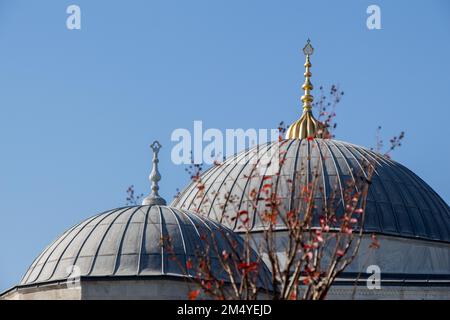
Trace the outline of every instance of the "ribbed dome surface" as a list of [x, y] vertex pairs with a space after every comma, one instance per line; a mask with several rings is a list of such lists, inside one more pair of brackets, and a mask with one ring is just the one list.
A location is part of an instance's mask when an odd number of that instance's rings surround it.
[[[185, 276], [186, 272], [180, 268], [190, 257], [194, 262], [198, 250], [202, 250], [205, 241], [217, 243], [218, 253], [226, 249], [229, 253], [233, 241], [238, 244], [237, 251], [242, 243], [241, 238], [228, 229], [208, 219], [200, 217], [193, 213], [164, 206], [136, 206], [111, 210], [88, 219], [68, 230], [42, 252], [30, 267], [21, 281], [21, 285], [64, 279], [67, 278], [70, 266], [75, 265], [80, 268], [81, 276], [137, 276], [166, 275]], [[213, 250], [209, 250], [210, 260], [213, 265], [219, 262], [213, 254]], [[170, 250], [163, 243], [163, 239], [170, 239]]]
[[[273, 163], [275, 155], [281, 159], [279, 173], [274, 179], [277, 193], [281, 200], [281, 212], [295, 208], [299, 200], [300, 188], [312, 179], [312, 171], [319, 174], [318, 183], [326, 197], [335, 194], [337, 198], [342, 197], [347, 182], [361, 176], [363, 165], [369, 161], [377, 166], [369, 190], [364, 229], [367, 232], [450, 242], [450, 208], [422, 179], [402, 165], [365, 148], [341, 141], [320, 139], [303, 140], [285, 140], [280, 143], [274, 142], [259, 146], [258, 152], [253, 148], [228, 159], [222, 164], [212, 167], [201, 176], [202, 187], [198, 188], [198, 182], [191, 183], [172, 203], [174, 207], [195, 211], [219, 222], [239, 232], [239, 219], [230, 220], [241, 210], [249, 211], [253, 230], [262, 229], [262, 223], [250, 204], [249, 194], [252, 189], [260, 193], [264, 183], [263, 178], [271, 173], [257, 168], [257, 164], [269, 153]], [[258, 210], [263, 210], [264, 201], [258, 201], [257, 206]]]

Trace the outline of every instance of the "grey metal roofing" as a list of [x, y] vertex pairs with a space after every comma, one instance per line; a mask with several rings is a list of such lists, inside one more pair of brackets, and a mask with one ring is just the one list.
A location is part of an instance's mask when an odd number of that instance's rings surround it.
[[[67, 278], [73, 264], [79, 268], [80, 276], [91, 276], [95, 277], [108, 276], [186, 276], [187, 271], [195, 272], [195, 260], [201, 250], [208, 255], [213, 266], [218, 266], [219, 261], [215, 255], [216, 250], [207, 250], [203, 247], [205, 242], [214, 243], [219, 251], [226, 250], [231, 253], [231, 245], [237, 251], [242, 250], [242, 239], [232, 231], [208, 219], [189, 212], [168, 207], [155, 205], [151, 206], [144, 205], [114, 209], [92, 217], [69, 229], [42, 252], [31, 265], [21, 281], [20, 285], [26, 285], [58, 280]], [[270, 274], [264, 265], [261, 270], [260, 277], [266, 276], [265, 280], [270, 279]], [[190, 257], [193, 262], [193, 269], [187, 270], [182, 266], [186, 266], [186, 262]], [[217, 272], [216, 277], [227, 280], [226, 275], [220, 274], [223, 269], [216, 267]]]
[[[263, 178], [268, 172], [258, 173], [254, 166], [264, 157], [279, 155], [281, 162], [279, 173], [275, 183], [277, 192], [282, 204], [280, 208], [282, 213], [295, 207], [299, 200], [299, 188], [307, 181], [311, 181], [311, 174], [315, 171], [320, 175], [319, 184], [327, 198], [337, 193], [341, 198], [347, 182], [355, 180], [363, 165], [369, 161], [375, 164], [376, 170], [369, 190], [364, 229], [367, 232], [379, 233], [399, 236], [450, 242], [450, 209], [443, 199], [427, 184], [415, 174], [404, 166], [377, 153], [362, 147], [336, 140], [315, 139], [311, 140], [286, 140], [264, 144], [243, 152], [209, 169], [201, 176], [202, 188], [198, 188], [198, 182], [193, 182], [173, 201], [172, 206], [193, 211], [215, 220], [234, 230], [239, 231], [239, 219], [230, 220], [239, 210], [247, 210], [250, 214], [252, 230], [260, 230], [263, 226], [257, 214], [250, 204], [249, 193], [255, 188], [259, 194], [263, 183]], [[261, 200], [257, 205], [260, 210], [264, 204]], [[288, 187], [289, 183], [296, 185], [294, 189]]]

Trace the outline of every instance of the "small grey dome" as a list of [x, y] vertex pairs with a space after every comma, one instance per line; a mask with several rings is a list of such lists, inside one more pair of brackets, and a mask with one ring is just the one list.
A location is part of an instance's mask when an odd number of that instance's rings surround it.
[[[78, 266], [81, 276], [158, 276], [170, 275], [175, 276], [186, 276], [186, 270], [181, 268], [189, 258], [194, 259], [203, 246], [205, 241], [212, 242], [212, 235], [220, 253], [226, 249], [229, 253], [232, 245], [235, 249], [242, 248], [242, 239], [230, 230], [208, 219], [186, 211], [163, 206], [137, 206], [121, 208], [108, 211], [90, 218], [71, 228], [50, 245], [36, 258], [23, 278], [20, 284], [25, 285], [56, 280], [66, 279], [73, 266]], [[206, 251], [212, 264], [219, 263], [218, 258], [212, 254], [214, 250]], [[261, 275], [269, 276], [268, 269], [264, 266]], [[165, 239], [170, 239], [170, 246], [165, 245]]]
[[[319, 174], [318, 186], [322, 188], [324, 195], [329, 198], [334, 192], [336, 200], [342, 199], [342, 195], [348, 181], [355, 181], [368, 161], [375, 164], [375, 172], [369, 189], [364, 228], [366, 232], [450, 242], [450, 208], [439, 195], [419, 177], [404, 166], [377, 153], [359, 146], [337, 140], [323, 139], [295, 139], [264, 144], [243, 152], [208, 170], [201, 176], [201, 189], [196, 181], [192, 183], [173, 201], [172, 206], [193, 211], [215, 220], [236, 231], [240, 231], [239, 219], [229, 219], [241, 211], [248, 211], [252, 230], [256, 231], [264, 228], [255, 206], [261, 211], [264, 210], [264, 200], [254, 204], [249, 195], [254, 189], [257, 194], [262, 194], [265, 176], [272, 175], [272, 180], [281, 204], [279, 208], [282, 214], [296, 207], [301, 195], [300, 188], [312, 180], [312, 172]], [[268, 157], [271, 163], [280, 163], [280, 168], [276, 171], [279, 175], [270, 172], [262, 163], [267, 162]], [[279, 156], [280, 161], [275, 160], [275, 156]], [[321, 193], [317, 198], [323, 198]]]

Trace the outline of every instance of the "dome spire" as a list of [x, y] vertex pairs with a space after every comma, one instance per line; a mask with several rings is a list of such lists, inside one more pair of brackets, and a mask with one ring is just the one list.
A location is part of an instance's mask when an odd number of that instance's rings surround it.
[[309, 39], [308, 39], [303, 51], [306, 57], [305, 68], [305, 81], [302, 87], [304, 93], [300, 100], [303, 102], [303, 113], [300, 119], [292, 124], [288, 129], [286, 133], [286, 139], [302, 139], [310, 137], [315, 138], [322, 138], [325, 134], [325, 126], [315, 118], [312, 113], [312, 103], [314, 99], [312, 95], [310, 94], [313, 89], [313, 86], [310, 80], [312, 74], [310, 70], [311, 65], [310, 58], [314, 51]]
[[310, 71], [310, 67], [312, 66], [310, 62], [310, 56], [313, 54], [314, 50], [310, 42], [310, 38], [309, 40], [308, 38], [307, 43], [303, 49], [303, 51], [306, 57], [306, 61], [304, 65], [305, 67], [305, 71], [304, 75], [305, 77], [305, 81], [302, 87], [304, 91], [304, 95], [300, 98], [303, 103], [303, 110], [306, 111], [311, 111], [312, 107], [311, 103], [313, 102], [314, 98], [309, 92], [313, 90], [313, 86], [310, 80], [312, 74]]
[[159, 188], [158, 182], [162, 179], [158, 169], [158, 165], [159, 161], [158, 154], [162, 146], [158, 141], [154, 141], [150, 146], [153, 152], [152, 169], [150, 174], [149, 179], [151, 183], [151, 193], [143, 200], [142, 205], [166, 205], [166, 201], [160, 196], [158, 192]]

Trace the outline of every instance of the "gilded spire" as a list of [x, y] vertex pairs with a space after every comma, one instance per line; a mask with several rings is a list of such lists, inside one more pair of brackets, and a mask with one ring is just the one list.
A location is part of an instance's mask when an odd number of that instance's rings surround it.
[[158, 165], [159, 161], [158, 154], [162, 146], [158, 141], [154, 141], [150, 146], [153, 152], [152, 170], [150, 174], [149, 179], [151, 183], [151, 193], [143, 200], [142, 205], [166, 205], [166, 201], [158, 194], [159, 188], [158, 182], [162, 179], [158, 169]]
[[314, 99], [310, 93], [314, 89], [310, 79], [312, 75], [310, 70], [311, 66], [310, 57], [314, 51], [309, 39], [303, 50], [306, 57], [304, 78], [305, 76], [305, 81], [302, 87], [304, 93], [301, 99], [303, 106], [303, 113], [300, 119], [292, 124], [288, 129], [286, 133], [286, 139], [293, 139], [316, 138], [322, 138], [326, 133], [326, 128], [322, 123], [315, 119], [312, 113], [312, 103]]

